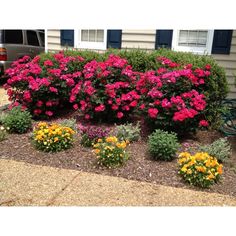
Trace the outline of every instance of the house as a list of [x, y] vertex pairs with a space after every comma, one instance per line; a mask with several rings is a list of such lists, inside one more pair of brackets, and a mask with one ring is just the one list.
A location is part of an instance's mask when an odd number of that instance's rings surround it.
[[236, 30], [110, 30], [94, 29], [96, 30], [88, 29], [74, 30], [47, 30], [47, 50], [52, 51], [58, 51], [66, 48], [67, 47], [74, 47], [80, 49], [105, 50], [109, 47], [127, 49], [138, 48], [146, 50], [153, 50], [163, 46], [178, 51], [185, 51], [202, 54], [206, 53], [213, 56], [220, 65], [225, 68], [228, 81], [230, 88], [230, 92], [228, 96], [231, 98], [236, 98], [236, 89], [234, 73], [236, 77]]

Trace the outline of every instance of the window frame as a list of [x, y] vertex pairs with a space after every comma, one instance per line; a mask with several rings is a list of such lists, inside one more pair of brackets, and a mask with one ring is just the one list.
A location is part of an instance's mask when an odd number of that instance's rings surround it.
[[[81, 31], [85, 29], [80, 29], [78, 30], [74, 30], [74, 44], [75, 48], [84, 49], [102, 50], [106, 50], [107, 48], [107, 29], [94, 29], [97, 30], [104, 30], [104, 38], [103, 42], [85, 42], [81, 41], [81, 37], [82, 37]], [[93, 29], [89, 29], [87, 30], [91, 30]]]
[[[172, 47], [171, 49], [175, 51], [191, 52], [197, 54], [209, 54], [210, 56], [211, 52], [213, 43], [214, 31], [215, 30], [208, 30], [207, 37], [206, 47], [182, 46], [178, 45], [179, 35], [180, 30], [173, 30]], [[191, 29], [185, 29], [188, 30], [193, 30]]]

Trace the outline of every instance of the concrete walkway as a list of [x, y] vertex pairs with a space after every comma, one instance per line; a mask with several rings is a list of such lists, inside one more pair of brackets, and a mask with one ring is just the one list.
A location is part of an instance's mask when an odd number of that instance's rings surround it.
[[5, 90], [1, 87], [0, 88], [0, 107], [9, 103], [8, 98], [8, 97]]
[[147, 183], [143, 182], [128, 180], [121, 178], [101, 175], [65, 169], [34, 165], [22, 162], [18, 162], [4, 159], [0, 159], [0, 205], [3, 206], [236, 206], [236, 198], [224, 195], [213, 193], [208, 193], [164, 186]]

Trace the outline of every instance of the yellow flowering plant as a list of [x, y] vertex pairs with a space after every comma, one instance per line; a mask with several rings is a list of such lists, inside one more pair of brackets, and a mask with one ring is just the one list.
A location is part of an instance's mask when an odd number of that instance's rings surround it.
[[129, 142], [127, 141], [119, 141], [117, 137], [115, 136], [110, 136], [103, 139], [98, 139], [97, 144], [96, 142], [93, 146], [93, 151], [98, 159], [98, 163], [105, 166], [110, 167], [118, 166], [123, 164], [128, 158], [128, 154], [127, 154], [126, 150], [125, 150]]
[[50, 152], [55, 152], [64, 150], [70, 148], [73, 144], [75, 131], [69, 127], [64, 126], [56, 123], [49, 124], [45, 122], [39, 122], [35, 127], [33, 133], [33, 142], [36, 148], [43, 151]]
[[216, 158], [209, 155], [208, 153], [204, 152], [199, 152], [193, 155], [192, 155], [188, 152], [182, 152], [179, 156], [178, 163], [180, 170], [179, 168], [179, 173], [183, 178], [184, 180], [192, 185], [197, 186], [204, 188], [208, 188], [209, 187], [215, 183], [218, 182], [223, 172], [223, 168], [222, 164], [219, 164]]

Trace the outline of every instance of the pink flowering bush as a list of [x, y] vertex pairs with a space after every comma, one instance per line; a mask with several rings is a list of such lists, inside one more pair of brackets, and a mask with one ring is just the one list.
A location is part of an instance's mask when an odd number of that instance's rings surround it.
[[46, 117], [50, 117], [54, 115], [57, 109], [65, 105], [69, 100], [69, 96], [72, 89], [81, 77], [82, 64], [84, 59], [81, 57], [76, 57], [66, 56], [62, 53], [53, 54], [53, 59], [41, 61], [39, 55], [30, 60], [30, 57], [26, 56], [14, 62], [11, 67], [6, 72], [8, 79], [5, 87], [10, 100], [12, 101], [11, 108], [15, 106], [22, 105], [22, 108], [26, 108], [36, 117], [41, 116]]
[[140, 97], [135, 88], [137, 77], [131, 66], [127, 64], [127, 60], [111, 54], [105, 62], [98, 62], [93, 60], [85, 65], [83, 71], [83, 80], [80, 80], [74, 87], [71, 92], [70, 101], [73, 105], [74, 109], [79, 109], [84, 115], [86, 119], [100, 119], [108, 121], [108, 120], [127, 119], [128, 117], [134, 110], [138, 104]]
[[125, 121], [137, 113], [143, 117], [156, 128], [177, 131], [193, 131], [197, 129], [219, 124], [222, 107], [221, 102], [227, 94], [227, 84], [224, 72], [211, 57], [202, 56], [159, 50], [149, 53], [134, 53], [122, 50], [116, 53], [123, 56], [108, 53], [100, 54], [70, 51], [53, 54], [44, 54], [31, 59], [26, 56], [13, 63], [12, 67], [5, 72], [8, 78], [5, 87], [12, 103], [11, 107], [22, 105], [23, 110], [27, 108], [35, 117], [50, 117], [56, 114], [64, 107], [76, 110], [87, 119], [99, 119], [106, 122], [121, 120]]
[[141, 96], [139, 108], [150, 123], [156, 127], [169, 130], [173, 130], [177, 132], [194, 131], [198, 126], [206, 127], [210, 124], [205, 119], [204, 111], [207, 105], [206, 101], [206, 97], [203, 92], [204, 88], [205, 80], [209, 79], [210, 71], [210, 65], [206, 65], [204, 69], [198, 68], [193, 70], [191, 64], [183, 66], [173, 62], [169, 59], [164, 57], [159, 57], [157, 60], [164, 66], [155, 71], [148, 71], [139, 75], [140, 79], [136, 82], [136, 90]]

